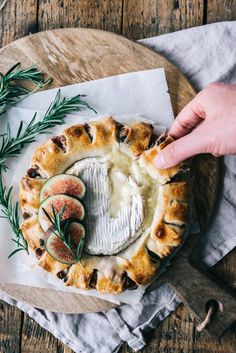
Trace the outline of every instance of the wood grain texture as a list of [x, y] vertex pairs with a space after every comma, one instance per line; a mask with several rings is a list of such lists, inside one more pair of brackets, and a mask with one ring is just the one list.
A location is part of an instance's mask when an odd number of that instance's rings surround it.
[[207, 8], [206, 19], [207, 23], [211, 23], [219, 21], [223, 21], [234, 20], [236, 19], [236, 1], [234, 0], [208, 0], [207, 3]]
[[[38, 353], [74, 353], [69, 347], [67, 347], [50, 333], [39, 325], [26, 314], [24, 314], [24, 318], [22, 322], [22, 328], [21, 335], [17, 335], [21, 337], [20, 346], [20, 353], [33, 353], [31, 352]], [[19, 352], [9, 351], [8, 353], [17, 353]], [[0, 350], [1, 353], [3, 352]]]
[[[77, 1], [67, 0], [63, 1], [66, 11], [61, 11], [59, 6], [53, 6], [58, 1], [51, 0], [47, 6], [43, 6], [46, 1], [39, 1], [39, 18], [35, 24], [37, 1], [28, 0], [8, 0], [6, 7], [0, 15], [0, 46], [5, 45], [16, 39], [36, 30], [45, 28], [74, 26], [79, 25], [75, 9], [81, 4], [81, 12], [88, 13], [87, 2], [98, 3], [98, 1]], [[234, 353], [236, 344], [235, 335], [235, 329], [228, 332], [219, 343], [212, 340], [206, 335], [197, 335], [195, 328], [195, 322], [184, 306], [183, 306], [157, 326], [153, 333], [148, 335], [146, 348], [141, 352], [151, 353]], [[174, 30], [173, 20], [171, 16], [174, 9], [181, 3], [181, 9], [184, 1], [158, 0], [159, 4], [163, 7], [161, 32], [158, 32], [158, 21], [147, 16], [145, 20], [148, 25], [144, 29], [144, 21], [142, 15], [137, 19], [137, 6], [145, 7], [142, 3], [151, 4], [150, 0], [140, 1], [126, 0], [134, 5], [129, 7], [130, 14], [123, 14], [126, 18], [123, 28], [129, 38], [143, 38], [155, 34], [168, 32]], [[0, 338], [0, 353], [18, 353], [20, 349], [20, 331], [20, 319], [19, 310], [4, 303], [4, 310], [1, 305]], [[235, 0], [206, 0], [204, 4], [205, 19], [208, 23], [228, 19], [235, 19]], [[236, 251], [235, 249], [211, 270], [221, 280], [231, 285], [235, 285]], [[97, 18], [103, 18], [99, 28], [108, 28], [120, 34], [122, 19], [121, 11], [114, 15], [112, 20], [100, 12], [100, 6], [97, 12]], [[80, 25], [94, 27], [98, 27], [98, 22], [84, 16]], [[57, 349], [50, 349], [48, 353], [73, 353], [59, 342]], [[44, 342], [38, 337], [34, 337], [35, 343], [39, 346], [38, 351], [44, 352]], [[179, 10], [176, 15], [179, 24], [175, 29], [184, 28], [186, 24], [179, 15]], [[129, 353], [133, 352], [125, 343], [121, 349], [122, 353]], [[197, 15], [196, 18], [192, 18], [192, 24], [201, 24]], [[128, 29], [128, 18], [129, 20], [129, 29], [132, 25], [131, 20], [136, 26], [136, 30]], [[155, 9], [145, 9], [146, 13], [156, 13]], [[45, 330], [45, 341], [50, 340], [46, 336], [51, 335]], [[17, 330], [11, 328], [16, 321]], [[109, 0], [103, 0], [103, 3], [116, 2]], [[120, 25], [111, 25], [112, 21]], [[194, 17], [196, 12], [192, 12]], [[103, 7], [109, 5], [103, 4]]]
[[[54, 78], [53, 86], [60, 86], [73, 83], [115, 75], [128, 72], [161, 67], [165, 68], [166, 75], [173, 108], [175, 115], [184, 107], [195, 94], [194, 90], [182, 74], [171, 64], [163, 57], [138, 44], [132, 42], [122, 37], [108, 32], [84, 29], [60, 29], [37, 34], [21, 39], [7, 46], [0, 51], [1, 60], [0, 65], [0, 70], [4, 72], [17, 60], [29, 65], [35, 62], [40, 62], [40, 68]], [[73, 312], [77, 312], [96, 311], [111, 307], [111, 305], [90, 297], [86, 298], [78, 294], [66, 293], [57, 293], [57, 299], [55, 302], [55, 294], [53, 290], [47, 290], [47, 296], [43, 295], [46, 291], [37, 289], [31, 289], [28, 287], [2, 284], [1, 289], [13, 296], [40, 308], [50, 309], [54, 311]], [[215, 185], [213, 179], [210, 184]], [[68, 300], [63, 300], [65, 295]]]
[[31, 0], [19, 0], [15, 1], [13, 0], [9, 0], [0, 14], [0, 47], [1, 47], [17, 39], [30, 33], [35, 33], [37, 30], [37, 1]]
[[[98, 312], [106, 310], [114, 307], [115, 305], [107, 301], [92, 297], [87, 296], [87, 297], [77, 294], [67, 293], [65, 298], [60, 292], [55, 293], [55, 291], [50, 289], [46, 290], [47, 295], [45, 295], [45, 290], [34, 287], [26, 287], [22, 285], [10, 284], [0, 284], [0, 289], [15, 299], [18, 299], [35, 307], [42, 309], [51, 310], [55, 312], [73, 313], [88, 312]], [[40, 301], [35, 300], [40, 296]], [[57, 300], [54, 300], [56, 296]]]
[[72, 353], [75, 352], [68, 347], [64, 345], [59, 341], [58, 340], [58, 344], [57, 353]]
[[235, 295], [236, 293], [236, 270], [235, 272], [236, 266], [236, 249], [232, 251], [216, 265], [211, 269], [211, 273], [216, 276], [224, 283], [228, 285], [231, 289], [235, 291]]
[[58, 345], [57, 343], [57, 339], [52, 335], [42, 328], [33, 320], [27, 315], [24, 315], [24, 318], [22, 327], [20, 353], [46, 353], [57, 352]]
[[[235, 353], [235, 345], [236, 341], [235, 337], [234, 328], [228, 331], [226, 335], [222, 338], [220, 342], [214, 341], [205, 333], [197, 333], [195, 328], [197, 323], [193, 316], [189, 314], [182, 304], [178, 309], [162, 322], [158, 324], [154, 330], [148, 333], [147, 338], [148, 345], [141, 351], [138, 353], [213, 353]], [[125, 344], [120, 349], [119, 353], [131, 353], [135, 352]]]
[[20, 353], [21, 328], [22, 324], [23, 313], [18, 309], [3, 302], [0, 302], [0, 353], [8, 353], [12, 352], [16, 353]]
[[208, 302], [214, 300], [223, 306], [223, 311], [218, 310], [215, 319], [208, 324], [205, 330], [207, 332], [216, 339], [219, 339], [231, 325], [235, 323], [236, 303], [235, 297], [228, 291], [228, 287], [223, 290], [223, 286], [219, 281], [218, 284], [216, 278], [208, 273], [208, 276], [203, 276], [196, 268], [192, 266], [188, 260], [188, 258], [197, 241], [198, 236], [196, 235], [188, 238], [182, 250], [180, 255], [175, 257], [172, 264], [157, 282], [161, 283], [164, 282], [168, 282], [184, 303], [194, 315], [195, 318], [197, 318], [199, 322], [203, 322], [206, 316], [206, 306]]
[[122, 0], [111, 0], [107, 1], [95, 0], [80, 0], [76, 1], [72, 0], [65, 1], [61, 0], [56, 0], [52, 1], [48, 0], [39, 0], [38, 17], [38, 26], [39, 30], [44, 30], [64, 27], [83, 27], [101, 29], [119, 33], [121, 32], [122, 10]]
[[154, 0], [139, 1], [133, 0], [124, 0], [123, 21], [122, 32], [124, 36], [133, 39], [138, 39], [152, 36], [160, 34], [167, 33], [185, 28], [201, 25], [203, 22], [203, 18], [204, 0], [164, 0], [166, 1]]

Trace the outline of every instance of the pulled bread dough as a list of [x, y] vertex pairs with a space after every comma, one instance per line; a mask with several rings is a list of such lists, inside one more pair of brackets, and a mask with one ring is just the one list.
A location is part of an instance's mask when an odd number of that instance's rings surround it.
[[[20, 203], [23, 213], [24, 220], [21, 225], [21, 229], [30, 246], [36, 253], [40, 266], [64, 280], [66, 285], [71, 285], [81, 288], [96, 288], [99, 292], [114, 293], [119, 293], [126, 289], [149, 283], [158, 271], [163, 257], [167, 256], [182, 242], [184, 229], [187, 221], [189, 198], [190, 198], [189, 183], [183, 177], [186, 165], [182, 164], [173, 168], [165, 170], [156, 170], [154, 160], [159, 151], [172, 141], [171, 137], [165, 136], [160, 138], [153, 133], [153, 126], [147, 123], [139, 122], [129, 126], [118, 123], [110, 117], [105, 119], [86, 124], [75, 125], [65, 130], [62, 135], [52, 138], [37, 149], [33, 156], [28, 174], [22, 178], [20, 188]], [[86, 234], [86, 240], [83, 254], [80, 262], [71, 266], [58, 262], [49, 255], [42, 245], [45, 235], [38, 222], [37, 215], [40, 201], [39, 197], [40, 191], [45, 181], [52, 176], [61, 173], [72, 174], [80, 177], [86, 185], [86, 193], [84, 201], [86, 212], [85, 224]]]

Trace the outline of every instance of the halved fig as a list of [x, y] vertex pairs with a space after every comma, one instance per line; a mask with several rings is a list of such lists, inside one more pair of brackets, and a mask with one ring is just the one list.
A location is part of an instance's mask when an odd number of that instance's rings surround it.
[[73, 253], [77, 255], [78, 246], [81, 241], [85, 236], [85, 229], [83, 225], [76, 220], [71, 219], [66, 223], [64, 232], [67, 238], [71, 245], [71, 249]]
[[85, 214], [84, 207], [81, 202], [77, 199], [73, 197], [66, 195], [54, 195], [49, 197], [41, 203], [39, 208], [38, 215], [38, 221], [44, 232], [48, 231], [47, 230], [52, 224], [46, 215], [44, 210], [52, 217], [53, 212], [52, 211], [52, 206], [56, 212], [62, 212], [64, 207], [64, 211], [62, 216], [62, 220], [70, 218], [75, 218], [81, 220], [83, 220]]
[[49, 254], [56, 260], [61, 263], [68, 264], [73, 264], [77, 262], [76, 258], [72, 252], [55, 233], [51, 233], [46, 242], [46, 249]]
[[[77, 249], [78, 245], [82, 238], [84, 238], [85, 234], [85, 229], [83, 225], [76, 219], [75, 218], [71, 218], [69, 219], [65, 219], [65, 220], [61, 222], [61, 227], [65, 235], [66, 239], [68, 239], [68, 241], [70, 241], [72, 252], [76, 254]], [[45, 234], [45, 238], [47, 239], [51, 234], [56, 232], [55, 226], [51, 225], [48, 229]]]
[[79, 258], [80, 258], [83, 247], [83, 242], [85, 235], [85, 230], [82, 224], [80, 224], [77, 220], [73, 219], [63, 221], [64, 225], [62, 227], [64, 232], [64, 236], [67, 242], [67, 246], [55, 233], [55, 229], [53, 225], [47, 230], [46, 234], [48, 237], [46, 243], [46, 249], [51, 256], [56, 260], [62, 263], [71, 264], [78, 262]]
[[43, 186], [40, 193], [40, 200], [41, 202], [47, 198], [54, 195], [63, 194], [76, 197], [80, 199], [84, 198], [85, 192], [85, 186], [82, 180], [76, 176], [72, 175], [62, 174], [58, 175], [56, 175], [49, 178]]

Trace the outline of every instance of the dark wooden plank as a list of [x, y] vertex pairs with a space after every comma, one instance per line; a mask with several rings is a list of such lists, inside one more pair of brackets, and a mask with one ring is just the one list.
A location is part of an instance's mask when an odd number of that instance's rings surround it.
[[61, 0], [49, 1], [51, 0], [39, 0], [38, 21], [39, 30], [58, 28], [63, 27], [83, 27], [101, 29], [119, 33], [121, 32], [122, 6], [122, 0], [81, 0], [77, 1], [69, 0], [65, 1]]
[[[26, 314], [24, 314], [23, 327], [22, 331], [21, 344], [21, 348], [20, 353], [33, 353], [31, 352], [38, 353], [74, 353], [74, 351], [68, 347], [64, 345], [61, 341], [57, 339], [50, 333], [39, 325], [32, 319]], [[13, 352], [16, 353], [18, 352]]]
[[3, 9], [0, 14], [0, 47], [1, 47], [17, 39], [27, 35], [30, 33], [35, 33], [37, 30], [37, 1], [31, 0], [9, 0]]
[[205, 307], [207, 303], [213, 299], [223, 304], [223, 312], [221, 312], [219, 316], [208, 325], [206, 329], [214, 338], [218, 338], [235, 322], [236, 304], [235, 298], [225, 291], [220, 281], [217, 286], [215, 277], [209, 278], [203, 275], [188, 263], [187, 258], [189, 251], [193, 246], [192, 240], [196, 237], [189, 237], [180, 255], [174, 259], [173, 264], [162, 276], [160, 281], [170, 282], [171, 286], [182, 299], [186, 305], [193, 314], [197, 318], [202, 322], [206, 316], [206, 312]]
[[236, 1], [234, 0], [208, 0], [207, 3], [206, 23], [211, 23], [219, 21], [223, 21], [234, 20], [236, 19]]
[[[147, 334], [146, 337], [147, 344], [145, 348], [138, 353], [206, 353], [235, 353], [236, 336], [234, 332], [236, 328], [233, 328], [227, 332], [223, 338], [218, 342], [211, 339], [207, 334], [196, 332], [196, 321], [182, 304], [178, 309], [156, 327], [155, 330]], [[133, 353], [133, 350], [125, 344], [120, 349], [119, 353]]]
[[[11, 1], [9, 0], [0, 14], [0, 45], [1, 47], [9, 43], [30, 33], [33, 33], [37, 31], [37, 2], [33, 0], [23, 0]], [[16, 353], [20, 352], [21, 333], [23, 318], [23, 314], [20, 310], [5, 303], [1, 302], [0, 306], [1, 310], [0, 323], [0, 353]]]
[[46, 330], [42, 328], [32, 319], [28, 315], [24, 315], [21, 342], [21, 353], [33, 353], [31, 352], [38, 353], [58, 353], [58, 348], [57, 339], [51, 334]]
[[[184, 10], [190, 1], [159, 1], [158, 15], [152, 16], [155, 11], [149, 9], [152, 4], [150, 0], [144, 2], [131, 0], [124, 0], [129, 6], [124, 14], [123, 29], [125, 34], [131, 38], [139, 38], [167, 32], [191, 26], [201, 24], [202, 10], [196, 15], [195, 8], [189, 7], [192, 11], [187, 11], [187, 18]], [[229, 332], [222, 340], [221, 344], [216, 344], [204, 335], [197, 337], [193, 331], [196, 322], [192, 322], [186, 309], [181, 308], [157, 327], [154, 336], [150, 336], [150, 343], [144, 351], [149, 352], [178, 352], [230, 353], [235, 352], [235, 334]], [[119, 16], [114, 16], [115, 11], [110, 8], [112, 13], [107, 20], [107, 7], [99, 1], [78, 1], [79, 5], [69, 1], [64, 1], [60, 10], [61, 2], [51, 1], [40, 1], [39, 17], [39, 29], [72, 26], [86, 26], [111, 30], [120, 33], [121, 11], [119, 6], [118, 11]], [[2, 46], [37, 29], [35, 6], [36, 1], [22, 0], [9, 1], [0, 18], [1, 33], [0, 40]], [[20, 352], [14, 342], [19, 342], [20, 337], [19, 332], [10, 329], [8, 325], [16, 325], [20, 328], [20, 311], [5, 304], [7, 309], [1, 307], [0, 334], [1, 332], [0, 353]], [[235, 0], [208, 0], [207, 23], [227, 19], [235, 19]], [[226, 277], [232, 284], [235, 280], [236, 256], [230, 255], [212, 270], [222, 278]], [[72, 351], [58, 342], [57, 349], [55, 343], [50, 346], [50, 353], [71, 353]], [[40, 342], [41, 352], [45, 350], [46, 344], [42, 344], [41, 338], [34, 337], [34, 345], [28, 346], [28, 352], [34, 352], [34, 346]], [[4, 350], [3, 342], [9, 334], [11, 336], [9, 344], [7, 343], [8, 350]], [[133, 8], [145, 5], [144, 12]], [[39, 335], [45, 335], [45, 331], [38, 327], [34, 331], [43, 332]], [[133, 352], [124, 345], [122, 352]], [[79, 17], [78, 13], [82, 13], [82, 21]], [[80, 7], [80, 12], [76, 11], [76, 7]], [[25, 319], [23, 324], [29, 326]], [[101, 8], [105, 11], [101, 14]]]
[[58, 343], [58, 348], [57, 353], [73, 353], [75, 352], [68, 347], [64, 345], [59, 340]]
[[[145, 353], [180, 353], [229, 353], [235, 353], [236, 339], [236, 331], [234, 326], [226, 332], [219, 342], [212, 339], [205, 333], [198, 333], [196, 330], [197, 322], [184, 306], [182, 305], [173, 313], [161, 323], [156, 328], [153, 332], [148, 335], [147, 341], [148, 343], [142, 352]], [[209, 271], [216, 276], [220, 280], [236, 291], [236, 274], [235, 270], [236, 266], [236, 249], [235, 249]], [[132, 351], [126, 344], [121, 347], [120, 353], [131, 353]]]
[[20, 343], [21, 323], [23, 315], [20, 310], [1, 301], [0, 302], [0, 353], [20, 353]]
[[184, 306], [180, 306], [176, 312], [171, 314], [168, 318], [158, 325], [150, 339], [148, 346], [143, 351], [143, 353], [165, 352], [172, 353], [211, 353], [235, 353], [235, 336], [230, 332], [219, 342], [212, 340], [207, 334], [196, 332], [196, 320], [188, 312]]
[[210, 272], [214, 275], [220, 280], [228, 286], [235, 291], [235, 295], [236, 293], [236, 270], [235, 272], [236, 266], [236, 249], [234, 249], [224, 258], [213, 267]]
[[164, 0], [166, 1], [158, 0], [148, 0], [144, 1], [128, 0], [124, 0], [123, 21], [122, 31], [125, 36], [132, 39], [138, 39], [152, 36], [160, 34], [167, 33], [185, 28], [201, 25], [203, 22], [203, 16], [204, 0]]

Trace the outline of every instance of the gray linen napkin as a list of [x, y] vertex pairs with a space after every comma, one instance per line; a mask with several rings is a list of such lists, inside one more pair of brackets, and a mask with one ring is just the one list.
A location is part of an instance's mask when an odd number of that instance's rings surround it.
[[[124, 305], [104, 313], [79, 314], [75, 315], [58, 314], [47, 311], [39, 310], [14, 300], [0, 292], [0, 298], [5, 301], [20, 308], [56, 337], [72, 348], [77, 353], [108, 353], [117, 352], [123, 341], [127, 341], [134, 350], [140, 350], [145, 344], [145, 333], [163, 319], [180, 304], [180, 300], [166, 283], [150, 293], [145, 295], [139, 304], [134, 306]], [[215, 81], [236, 82], [236, 22], [223, 22], [177, 32], [140, 41], [141, 43], [166, 56], [185, 73], [198, 90], [202, 88], [208, 83]], [[217, 209], [212, 222], [203, 241], [198, 244], [195, 254], [205, 268], [212, 266], [236, 246], [236, 197], [233, 193], [236, 183], [236, 156], [224, 157], [223, 166], [223, 175]]]

